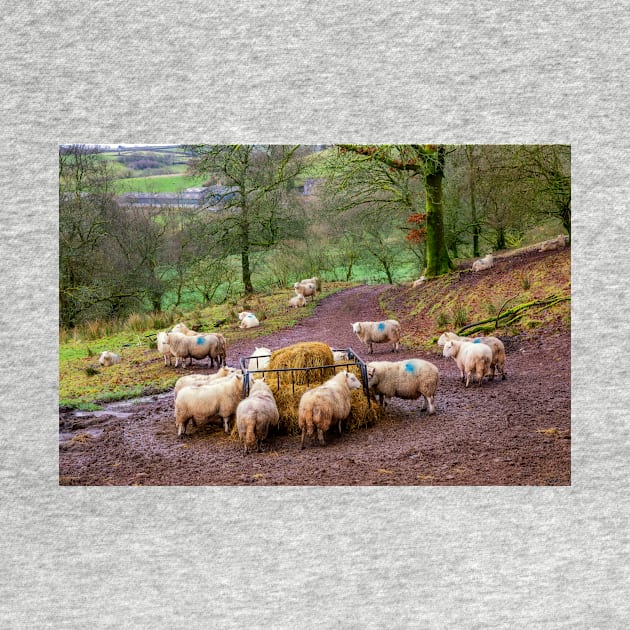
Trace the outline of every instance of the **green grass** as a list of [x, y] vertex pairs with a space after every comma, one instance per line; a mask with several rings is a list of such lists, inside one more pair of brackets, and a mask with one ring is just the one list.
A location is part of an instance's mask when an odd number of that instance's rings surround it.
[[161, 175], [145, 177], [137, 177], [115, 180], [114, 185], [117, 194], [122, 194], [128, 192], [172, 193], [182, 192], [186, 188], [201, 186], [205, 182], [205, 177], [193, 176], [188, 176], [180, 174], [174, 174], [170, 175]]

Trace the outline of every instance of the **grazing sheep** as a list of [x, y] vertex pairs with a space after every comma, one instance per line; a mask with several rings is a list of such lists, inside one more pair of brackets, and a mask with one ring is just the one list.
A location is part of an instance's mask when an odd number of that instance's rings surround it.
[[556, 250], [564, 247], [567, 243], [567, 237], [564, 235], [558, 235], [556, 238], [543, 242], [538, 251], [540, 252]]
[[101, 366], [107, 367], [111, 366], [115, 364], [119, 364], [121, 361], [121, 356], [113, 352], [109, 351], [103, 351], [99, 357], [99, 362]]
[[240, 328], [250, 328], [259, 326], [259, 321], [253, 313], [246, 311], [244, 311], [240, 313], [239, 312], [238, 317], [240, 321]]
[[307, 297], [311, 297], [311, 301], [313, 300], [317, 292], [317, 287], [315, 282], [309, 281], [305, 282], [303, 281], [294, 283], [294, 289], [297, 295], [301, 295], [305, 298]]
[[255, 347], [255, 351], [250, 356], [247, 369], [250, 371], [254, 370], [267, 368], [269, 364], [270, 358], [272, 351], [265, 347]]
[[164, 359], [164, 365], [171, 365], [172, 357], [169, 345], [167, 339], [167, 332], [159, 332], [157, 335], [157, 348], [159, 353], [163, 355]]
[[261, 379], [252, 379], [249, 396], [238, 404], [236, 411], [236, 424], [240, 438], [244, 443], [244, 450], [243, 455], [247, 455], [248, 451], [256, 446], [257, 451], [261, 453], [261, 443], [268, 435], [269, 426], [273, 424], [277, 427], [279, 423], [279, 412], [272, 392], [267, 384]]
[[306, 300], [303, 294], [298, 293], [293, 297], [289, 299], [289, 306], [293, 308], [297, 308], [302, 307], [306, 305]]
[[348, 359], [348, 355], [347, 351], [343, 351], [339, 350], [335, 351], [331, 349], [333, 353], [333, 361], [336, 362], [346, 361]]
[[225, 362], [225, 340], [221, 336], [210, 333], [200, 333], [194, 336], [190, 336], [177, 332], [169, 332], [166, 339], [169, 345], [171, 354], [176, 358], [175, 367], [177, 367], [181, 358], [183, 366], [188, 358], [192, 363], [192, 359], [201, 360], [208, 357], [210, 362], [210, 366], [214, 367], [214, 359], [217, 359], [217, 363]]
[[475, 272], [484, 270], [489, 269], [494, 266], [494, 258], [491, 253], [482, 258], [477, 260], [473, 263], [472, 267], [472, 271]]
[[439, 372], [437, 367], [428, 361], [417, 359], [410, 359], [396, 362], [380, 361], [367, 363], [368, 386], [378, 396], [380, 404], [384, 406], [384, 398], [396, 397], [406, 399], [416, 399], [423, 396], [421, 411], [428, 407], [428, 415], [435, 414], [434, 400], [439, 380]]
[[352, 324], [353, 331], [359, 338], [364, 343], [368, 345], [368, 354], [373, 354], [373, 343], [381, 343], [390, 342], [394, 344], [393, 348], [393, 352], [398, 351], [401, 331], [399, 322], [395, 320], [386, 320], [379, 322], [356, 322]]
[[300, 284], [305, 285], [310, 283], [315, 285], [317, 292], [321, 291], [321, 280], [317, 277], [314, 277], [310, 278], [304, 279], [300, 281]]
[[349, 415], [351, 408], [351, 390], [361, 388], [361, 384], [355, 375], [346, 371], [342, 371], [321, 385], [305, 392], [301, 397], [298, 410], [298, 426], [302, 429], [301, 442], [301, 448], [304, 449], [305, 437], [309, 435], [309, 444], [316, 427], [320, 445], [325, 445], [324, 432], [328, 430], [334, 422], [338, 422], [339, 433], [341, 434], [341, 422]]
[[194, 425], [197, 421], [209, 420], [218, 416], [222, 419], [225, 432], [229, 434], [230, 418], [235, 414], [238, 403], [242, 400], [243, 376], [239, 371], [229, 376], [206, 385], [194, 386], [185, 386], [179, 392], [175, 401], [175, 422], [179, 438], [185, 435], [188, 422], [192, 420]]
[[183, 376], [178, 379], [175, 385], [174, 390], [175, 398], [177, 398], [178, 393], [183, 387], [190, 386], [197, 386], [206, 385], [217, 381], [222, 378], [228, 377], [232, 374], [241, 371], [232, 367], [222, 366], [215, 374], [192, 374]]
[[446, 357], [452, 357], [455, 361], [460, 371], [461, 379], [465, 381], [465, 386], [468, 388], [472, 373], [474, 372], [478, 383], [481, 387], [484, 375], [489, 374], [490, 366], [492, 359], [492, 352], [489, 346], [482, 343], [475, 343], [467, 341], [462, 341], [450, 339], [444, 344], [443, 355]]
[[437, 341], [438, 346], [444, 346], [446, 342], [450, 339], [475, 343], [483, 343], [489, 346], [492, 351], [491, 373], [490, 377], [493, 381], [496, 372], [500, 373], [503, 381], [506, 379], [505, 365], [506, 357], [505, 348], [503, 342], [496, 337], [492, 336], [477, 337], [472, 339], [468, 337], [463, 337], [451, 332], [444, 332]]

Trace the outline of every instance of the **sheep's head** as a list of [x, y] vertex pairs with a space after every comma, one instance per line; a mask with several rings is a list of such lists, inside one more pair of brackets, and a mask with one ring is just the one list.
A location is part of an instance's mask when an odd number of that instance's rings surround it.
[[361, 388], [361, 384], [357, 378], [354, 374], [349, 372], [345, 372], [346, 378], [346, 382], [350, 390], [356, 389], [360, 389]]
[[443, 355], [445, 357], [456, 357], [459, 350], [459, 344], [453, 340], [449, 340], [444, 344]]
[[352, 326], [353, 332], [357, 334], [361, 331], [361, 324], [360, 322], [356, 322], [352, 324]]

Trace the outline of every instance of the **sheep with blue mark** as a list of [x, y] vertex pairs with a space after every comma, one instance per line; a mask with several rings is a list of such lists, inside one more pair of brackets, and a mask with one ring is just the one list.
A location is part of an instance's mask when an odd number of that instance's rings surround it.
[[480, 342], [476, 343], [469, 341], [462, 341], [450, 339], [444, 344], [443, 352], [443, 356], [453, 358], [460, 371], [461, 380], [465, 382], [465, 386], [468, 387], [473, 373], [480, 387], [483, 381], [483, 377], [490, 374], [490, 367], [492, 360], [492, 351], [488, 345]]
[[393, 319], [376, 322], [367, 321], [361, 322], [353, 322], [352, 327], [353, 331], [363, 343], [368, 344], [368, 354], [373, 354], [373, 343], [393, 343], [393, 353], [399, 349], [399, 342], [401, 334], [401, 327], [399, 322]]
[[259, 321], [254, 314], [248, 311], [244, 311], [240, 313], [239, 312], [238, 317], [241, 322], [239, 326], [241, 328], [251, 328], [259, 326]]
[[187, 358], [191, 364], [192, 359], [201, 360], [208, 358], [212, 368], [214, 365], [214, 360], [217, 360], [218, 365], [224, 364], [226, 357], [225, 340], [222, 336], [211, 333], [202, 333], [192, 336], [176, 332], [169, 332], [166, 337], [166, 341], [169, 345], [171, 354], [176, 358], [175, 367], [178, 367], [180, 358], [184, 366]]
[[443, 347], [448, 340], [451, 339], [462, 341], [468, 341], [474, 343], [483, 343], [489, 346], [492, 352], [491, 372], [490, 379], [493, 380], [496, 372], [500, 373], [502, 380], [506, 379], [505, 365], [506, 359], [506, 354], [503, 342], [495, 336], [486, 336], [473, 338], [460, 336], [453, 332], [445, 331], [440, 337], [437, 342], [438, 346]]
[[420, 359], [409, 359], [396, 362], [382, 361], [375, 361], [367, 363], [368, 386], [373, 393], [377, 395], [382, 407], [385, 403], [385, 398], [417, 399], [423, 396], [421, 411], [428, 409], [428, 415], [435, 414], [435, 396], [439, 381], [439, 370], [433, 363]]

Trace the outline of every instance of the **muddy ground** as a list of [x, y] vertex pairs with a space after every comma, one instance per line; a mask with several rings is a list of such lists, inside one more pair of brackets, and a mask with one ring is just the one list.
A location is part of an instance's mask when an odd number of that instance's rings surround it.
[[[437, 354], [412, 351], [391, 352], [391, 345], [376, 345], [373, 358], [351, 330], [351, 323], [358, 320], [377, 320], [385, 317], [378, 305], [378, 296], [387, 286], [359, 286], [328, 297], [317, 306], [313, 315], [291, 329], [265, 336], [262, 326], [259, 339], [234, 342], [228, 347], [228, 364], [233, 365], [260, 345], [275, 349], [301, 341], [323, 341], [336, 348], [352, 347], [364, 360], [398, 360], [415, 356], [432, 361], [440, 369], [440, 384], [436, 398], [437, 413], [431, 417], [420, 411], [418, 402], [392, 399], [380, 420], [370, 427], [339, 436], [333, 430], [327, 434], [327, 444], [301, 450], [299, 437], [270, 434], [264, 452], [244, 456], [238, 440], [226, 435], [219, 423], [202, 426], [182, 440], [177, 438], [174, 422], [172, 393], [110, 405], [102, 412], [60, 412], [59, 483], [65, 485], [570, 485], [570, 332], [566, 330], [540, 330], [513, 338], [505, 338], [507, 380], [484, 381], [481, 387], [464, 388], [454, 362]], [[196, 363], [192, 368], [178, 369], [182, 373], [211, 371]]]

